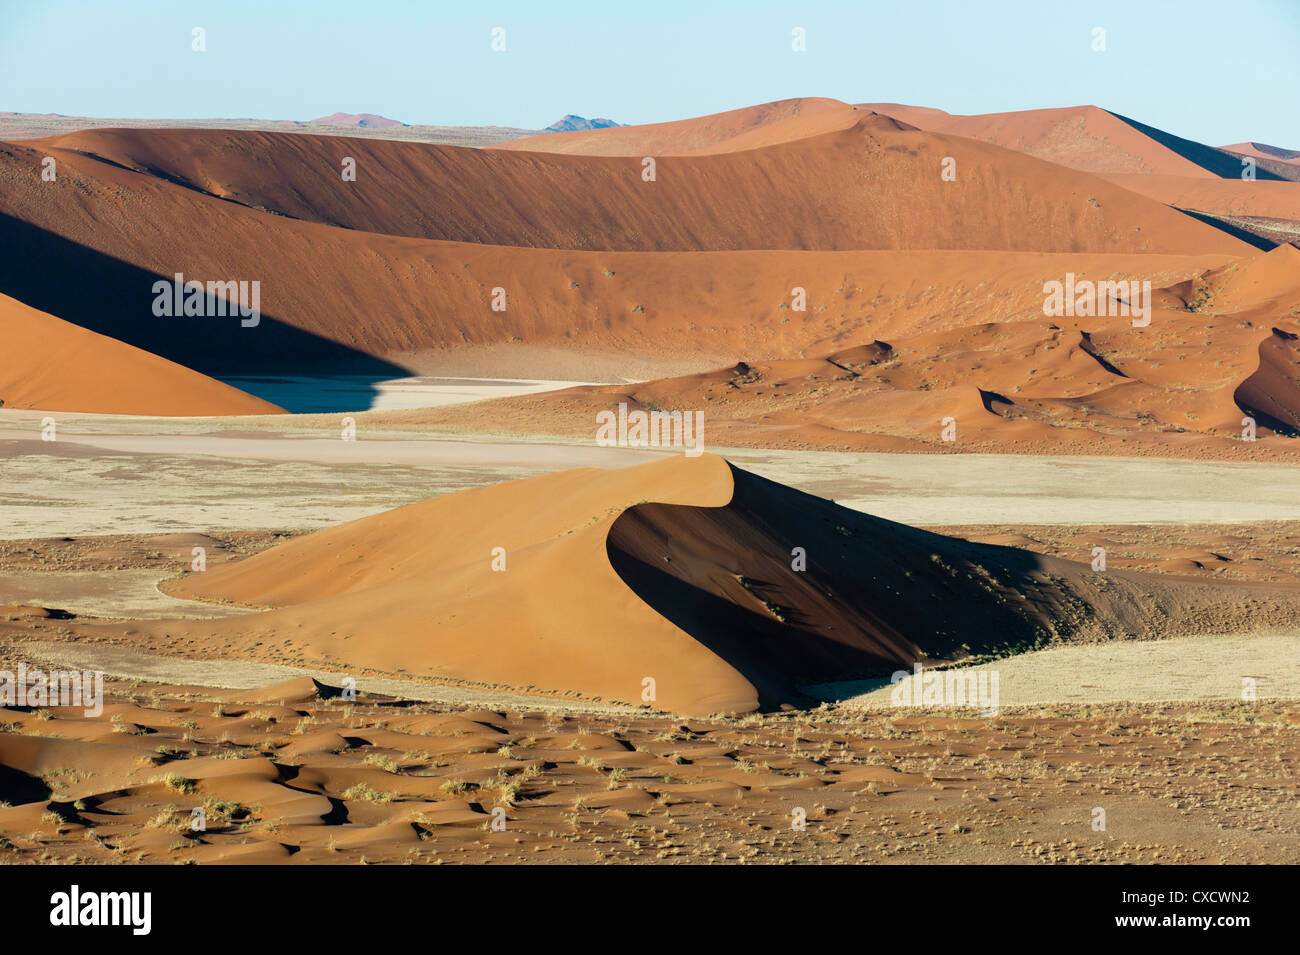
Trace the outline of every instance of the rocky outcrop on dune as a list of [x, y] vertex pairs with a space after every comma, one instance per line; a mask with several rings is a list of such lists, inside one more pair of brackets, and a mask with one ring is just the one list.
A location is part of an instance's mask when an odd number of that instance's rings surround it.
[[[1300, 606], [1265, 589], [1185, 583], [1122, 572], [1094, 573], [1088, 566], [1012, 548], [973, 544], [865, 515], [743, 472], [717, 456], [677, 457], [619, 471], [571, 471], [449, 495], [298, 538], [245, 560], [178, 580], [170, 589], [178, 595], [271, 607], [263, 613], [204, 623], [206, 637], [255, 656], [265, 652], [346, 672], [353, 668], [607, 701], [642, 702], [685, 713], [746, 711], [802, 701], [802, 685], [885, 674], [918, 661], [937, 662], [1055, 642], [1171, 636], [1294, 619]], [[195, 624], [171, 621], [159, 626], [170, 639], [183, 639]]]

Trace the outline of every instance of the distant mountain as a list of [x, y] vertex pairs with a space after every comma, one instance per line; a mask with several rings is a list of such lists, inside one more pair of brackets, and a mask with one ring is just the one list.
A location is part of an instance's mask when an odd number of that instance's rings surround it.
[[568, 114], [555, 123], [547, 127], [544, 132], [566, 132], [583, 131], [618, 127], [624, 125], [609, 119], [603, 118], [588, 119], [574, 114]]
[[342, 126], [372, 129], [387, 129], [408, 127], [409, 124], [373, 114], [350, 114], [338, 112], [329, 116], [322, 117], [309, 121], [309, 125], [319, 125]]

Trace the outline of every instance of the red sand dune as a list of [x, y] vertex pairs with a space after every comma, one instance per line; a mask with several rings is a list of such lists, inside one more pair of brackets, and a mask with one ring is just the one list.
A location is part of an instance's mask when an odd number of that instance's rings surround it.
[[[0, 144], [0, 174], [14, 186], [0, 195], [0, 231], [8, 243], [32, 251], [28, 262], [0, 261], [0, 287], [35, 307], [207, 373], [293, 367], [310, 360], [414, 362], [421, 355], [487, 347], [519, 353], [516, 369], [546, 348], [589, 357], [583, 373], [616, 379], [651, 360], [660, 374], [703, 370], [729, 362], [817, 357], [876, 338], [888, 341], [1041, 316], [1043, 282], [1065, 276], [1150, 279], [1157, 287], [1185, 281], [1254, 250], [1223, 232], [1099, 179], [986, 144], [913, 130], [885, 117], [866, 115], [850, 127], [743, 152], [664, 159], [656, 183], [642, 182], [638, 161], [263, 133], [115, 130], [79, 133], [31, 144]], [[231, 323], [161, 323], [148, 314], [150, 281], [179, 272], [191, 278], [261, 280], [263, 323], [250, 331]], [[777, 124], [840, 114], [826, 103], [774, 110]], [[342, 154], [358, 159], [358, 181], [343, 184], [337, 172]], [[942, 182], [939, 161], [951, 153], [958, 161], [958, 182]], [[40, 181], [41, 158], [58, 158], [58, 181]], [[733, 129], [741, 137], [772, 128], [751, 117]], [[954, 386], [997, 388], [952, 368]], [[807, 291], [807, 312], [791, 309], [794, 288]], [[509, 297], [504, 312], [492, 308], [497, 287]]]
[[1288, 149], [1255, 142], [1248, 142], [1219, 147], [1224, 150], [1261, 159], [1265, 159], [1293, 164], [1300, 164], [1300, 150]]
[[1103, 178], [1139, 194], [1174, 207], [1224, 215], [1261, 216], [1300, 222], [1300, 182], [1265, 180], [1250, 181], [1177, 176], [1126, 174], [1105, 174]]
[[[242, 654], [282, 656], [347, 672], [354, 668], [607, 701], [641, 702], [646, 678], [654, 680], [654, 706], [690, 714], [770, 708], [801, 700], [800, 685], [901, 669], [918, 660], [954, 658], [995, 645], [1193, 633], [1258, 614], [1296, 613], [1294, 596], [1148, 578], [1120, 571], [1100, 576], [1084, 565], [1019, 550], [968, 543], [864, 515], [738, 470], [717, 456], [673, 457], [629, 469], [568, 471], [443, 496], [298, 538], [241, 561], [181, 578], [168, 589], [179, 595], [272, 606], [262, 613], [199, 624], [183, 621], [143, 625], [166, 642], [199, 633]], [[505, 561], [494, 570], [494, 547]]]
[[[1261, 413], [1259, 448], [1284, 450], [1286, 434], [1300, 418], [1300, 379], [1291, 334], [1300, 329], [1300, 251], [1287, 246], [1224, 265], [1152, 292], [1153, 311], [1149, 326], [1137, 328], [1124, 316], [1044, 317], [1040, 283], [1026, 308], [993, 307], [981, 313], [998, 320], [886, 321], [865, 323], [877, 340], [846, 348], [851, 341], [864, 342], [862, 327], [832, 343], [835, 351], [807, 349], [797, 359], [738, 353], [739, 363], [705, 373], [633, 384], [589, 386], [460, 407], [384, 413], [384, 420], [436, 427], [591, 437], [595, 413], [625, 402], [631, 407], [702, 410], [712, 445], [871, 450], [1000, 450], [1069, 453], [1168, 453], [1241, 455], [1242, 416], [1248, 411]], [[939, 422], [949, 416], [957, 420], [960, 440], [945, 444]]]
[[[1245, 253], [1248, 247], [1217, 230], [1104, 181], [991, 145], [911, 129], [887, 117], [865, 114], [850, 128], [745, 152], [658, 160], [655, 183], [643, 181], [639, 159], [554, 155], [272, 133], [205, 130], [93, 131], [8, 147], [17, 162], [34, 162], [18, 150], [49, 152], [89, 177], [112, 179], [118, 168], [86, 165], [93, 156], [203, 193], [303, 220], [389, 235], [527, 247], [631, 251], [778, 249], [997, 249], [1026, 251], [1203, 252]], [[339, 165], [345, 156], [357, 160], [357, 182], [342, 184]], [[956, 159], [957, 182], [944, 182], [941, 176], [944, 157]]]
[[69, 323], [0, 294], [0, 340], [4, 341], [5, 356], [0, 365], [0, 406], [53, 411], [93, 411], [101, 413], [188, 416], [235, 415], [282, 413], [279, 407], [165, 359]]
[[1280, 180], [1269, 162], [1275, 158], [1257, 150], [1247, 153], [1265, 160], [1253, 181], [1241, 181], [1238, 159], [1226, 152], [1151, 129], [1146, 131], [1103, 109], [1091, 106], [963, 116], [952, 115], [940, 110], [896, 104], [863, 104], [860, 108], [874, 110], [927, 130], [955, 134], [993, 143], [1075, 169], [1091, 172], [1138, 194], [1175, 207], [1214, 214], [1300, 220], [1300, 185]]
[[792, 141], [854, 126], [867, 112], [832, 98], [794, 98], [680, 121], [527, 137], [492, 147], [498, 149], [595, 156], [666, 156], [701, 155], [750, 149]]
[[1292, 434], [1300, 434], [1300, 379], [1295, 370], [1300, 363], [1300, 333], [1273, 327], [1271, 335], [1259, 345], [1259, 369], [1245, 380], [1235, 393], [1236, 402], [1264, 421], [1259, 422], [1267, 427], [1287, 429]]
[[1215, 179], [1215, 175], [1163, 145], [1104, 109], [1088, 106], [970, 115], [953, 115], [937, 109], [888, 103], [861, 104], [861, 108], [873, 110], [929, 131], [953, 134], [996, 144], [1070, 168], [1100, 174], [1140, 173]]
[[[521, 349], [542, 346], [671, 358], [702, 370], [729, 357], [772, 358], [857, 344], [864, 332], [881, 337], [1041, 311], [1043, 282], [1072, 271], [1087, 276], [1151, 278], [1156, 285], [1179, 281], [1252, 249], [1185, 218], [1192, 233], [1211, 236], [1207, 246], [1228, 245], [1229, 255], [1055, 255], [985, 252], [810, 252], [622, 253], [527, 249], [382, 236], [270, 215], [67, 151], [61, 154], [58, 183], [39, 182], [40, 151], [0, 144], [0, 159], [19, 186], [0, 195], [0, 230], [41, 253], [22, 270], [0, 259], [0, 271], [11, 288], [45, 268], [31, 292], [62, 297], [43, 305], [61, 316], [105, 323], [96, 329], [188, 363], [222, 355], [241, 366], [279, 366], [315, 355], [323, 341], [362, 355], [403, 356], [427, 350], [510, 344]], [[161, 325], [147, 313], [149, 281], [178, 271], [192, 277], [261, 279], [263, 320], [260, 327]], [[796, 314], [789, 308], [796, 285], [807, 290], [808, 311]], [[507, 310], [492, 311], [492, 289], [507, 290]], [[59, 282], [59, 277], [74, 269], [88, 278], [76, 287]], [[177, 230], [177, 223], [205, 223], [202, 231]], [[592, 373], [619, 374], [606, 359]], [[76, 246], [42, 241], [64, 235]], [[103, 292], [93, 302], [86, 289]]]

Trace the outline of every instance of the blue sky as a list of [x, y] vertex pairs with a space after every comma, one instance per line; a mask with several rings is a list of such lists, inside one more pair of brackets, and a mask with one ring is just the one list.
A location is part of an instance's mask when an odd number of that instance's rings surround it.
[[[852, 102], [900, 102], [964, 113], [1096, 104], [1186, 137], [1216, 145], [1251, 140], [1300, 149], [1300, 0], [1142, 0], [1075, 2], [1064, 0], [910, 0], [808, 3], [537, 0], [453, 3], [436, 0], [220, 0], [216, 2], [0, 0], [0, 110], [114, 117], [241, 117], [307, 119], [337, 111], [378, 113], [410, 123], [542, 127], [568, 112], [635, 123], [665, 121], [795, 96], [826, 96]], [[807, 30], [807, 52], [791, 51], [792, 28]], [[191, 29], [206, 29], [207, 52], [191, 51]], [[505, 28], [506, 52], [491, 51], [491, 30]], [[1106, 52], [1092, 51], [1093, 28], [1106, 29]]]

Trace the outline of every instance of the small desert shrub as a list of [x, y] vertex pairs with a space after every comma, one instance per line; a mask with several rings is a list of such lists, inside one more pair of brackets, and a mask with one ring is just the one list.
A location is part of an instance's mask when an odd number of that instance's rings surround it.
[[468, 792], [472, 788], [472, 784], [466, 782], [458, 779], [449, 779], [442, 784], [441, 791], [448, 795], [459, 795]]
[[171, 790], [176, 793], [185, 794], [193, 793], [196, 788], [196, 780], [185, 777], [177, 771], [163, 776], [153, 777], [149, 782], [162, 782]]
[[389, 803], [399, 798], [399, 793], [379, 791], [364, 783], [357, 783], [345, 791], [342, 798], [346, 800], [361, 800], [378, 803]]
[[373, 753], [365, 756], [364, 763], [375, 766], [389, 773], [398, 773], [400, 769], [399, 765], [390, 757], [383, 754]]

